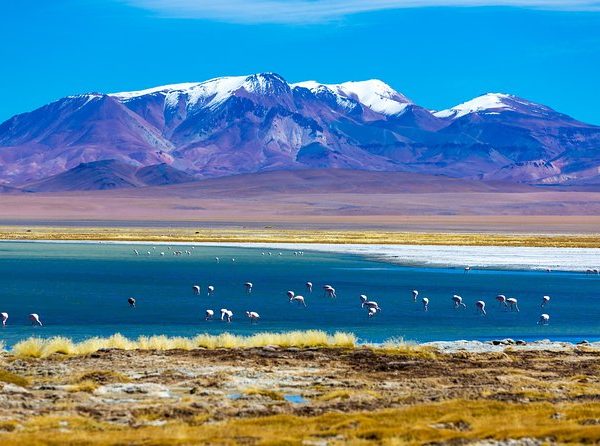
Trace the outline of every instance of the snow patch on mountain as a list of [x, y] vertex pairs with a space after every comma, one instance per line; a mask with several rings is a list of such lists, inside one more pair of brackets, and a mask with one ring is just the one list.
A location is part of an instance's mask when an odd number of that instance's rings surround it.
[[174, 92], [183, 92], [191, 90], [191, 89], [196, 86], [200, 83], [180, 83], [176, 84], [172, 84], [150, 88], [136, 91], [122, 92], [114, 93], [110, 93], [109, 96], [115, 97], [115, 98], [124, 102], [144, 96], [160, 93], [165, 95]]
[[165, 95], [165, 107], [176, 107], [181, 98], [185, 98], [186, 108], [207, 108], [213, 110], [232, 96], [243, 90], [247, 93], [266, 96], [286, 92], [290, 93], [290, 88], [286, 81], [278, 75], [273, 73], [261, 73], [245, 76], [230, 76], [214, 78], [203, 82], [174, 84], [156, 87], [148, 89], [130, 92], [111, 93], [110, 95], [124, 103], [147, 95], [160, 94]]
[[515, 97], [507, 94], [499, 93], [488, 93], [446, 110], [439, 111], [434, 113], [435, 116], [441, 118], [458, 118], [471, 113], [478, 113], [482, 112], [497, 113], [493, 111], [511, 109], [511, 106], [508, 100], [514, 100]]
[[491, 115], [498, 115], [503, 111], [510, 111], [539, 117], [546, 116], [557, 113], [549, 107], [526, 100], [513, 95], [501, 93], [488, 93], [451, 108], [433, 113], [437, 118], [445, 118], [456, 119], [469, 114], [476, 113]]
[[[401, 113], [412, 101], [396, 91], [380, 80], [371, 80], [352, 82], [347, 82], [339, 84], [324, 84], [314, 81], [307, 81], [291, 84], [292, 88], [298, 87], [308, 89], [314, 93], [318, 93], [321, 90], [326, 89], [340, 98], [351, 99], [358, 102], [376, 112], [386, 115], [393, 115]], [[343, 105], [343, 99], [337, 101]]]

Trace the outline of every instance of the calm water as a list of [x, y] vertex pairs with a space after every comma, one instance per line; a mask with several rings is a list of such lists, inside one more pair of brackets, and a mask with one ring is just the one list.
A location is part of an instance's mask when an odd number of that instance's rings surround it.
[[[174, 257], [166, 246], [135, 245], [140, 252], [152, 251], [152, 255], [134, 256], [132, 245], [0, 242], [0, 311], [9, 313], [8, 326], [0, 331], [0, 336], [8, 346], [25, 337], [63, 335], [78, 339], [94, 336], [106, 336], [117, 332], [133, 337], [143, 334], [192, 335], [205, 332], [214, 333], [229, 332], [245, 334], [296, 329], [352, 330], [362, 341], [377, 342], [394, 337], [417, 341], [501, 338], [569, 340], [600, 340], [600, 277], [576, 273], [475, 270], [465, 275], [461, 269], [440, 269], [403, 267], [367, 260], [357, 256], [308, 252], [298, 257], [287, 251], [273, 251], [273, 256], [261, 255], [263, 249], [196, 247], [190, 256]], [[519, 298], [520, 313], [507, 312], [497, 306], [493, 296], [499, 293]], [[377, 300], [383, 311], [371, 320], [360, 307], [359, 294], [367, 294], [371, 300]], [[234, 321], [229, 325], [218, 320], [203, 321], [206, 308], [214, 309], [217, 316], [221, 307], [234, 311]], [[549, 326], [538, 326], [541, 296], [548, 293], [553, 299], [545, 310], [552, 318]], [[290, 289], [306, 296], [308, 309], [290, 303], [284, 294]], [[420, 301], [413, 304], [411, 292], [415, 288], [430, 299], [430, 311], [424, 313]], [[320, 287], [326, 282], [336, 287], [338, 299], [324, 298]], [[480, 298], [487, 302], [488, 317], [477, 316], [473, 303]], [[462, 295], [468, 308], [454, 311], [450, 297], [454, 294]], [[39, 313], [45, 327], [31, 327], [26, 316], [32, 312]], [[261, 314], [260, 323], [251, 326], [244, 313], [247, 309]], [[308, 279], [316, 285], [313, 294], [307, 296], [303, 286]], [[247, 295], [242, 286], [247, 280], [254, 283], [253, 294]], [[205, 290], [210, 283], [217, 288], [214, 297], [206, 297]], [[193, 296], [192, 284], [201, 284], [202, 296]], [[126, 302], [131, 295], [137, 299], [137, 308], [130, 308]]]

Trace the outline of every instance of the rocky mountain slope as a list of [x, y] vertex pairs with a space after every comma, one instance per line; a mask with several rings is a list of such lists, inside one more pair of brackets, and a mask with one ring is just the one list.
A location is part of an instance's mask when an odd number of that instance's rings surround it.
[[[291, 84], [275, 73], [261, 73], [256, 75], [218, 78], [203, 82], [171, 85], [139, 91], [108, 94], [89, 94], [67, 97], [28, 113], [17, 115], [0, 125], [0, 184], [44, 190], [154, 185], [161, 181], [168, 184], [197, 179], [263, 171], [336, 168], [382, 171], [403, 171], [471, 179], [499, 180], [535, 184], [587, 184], [600, 182], [600, 127], [579, 122], [547, 107], [508, 94], [487, 94], [447, 110], [434, 112], [416, 104], [381, 81], [375, 80], [328, 85], [310, 81]], [[153, 172], [148, 180], [141, 179], [147, 166]], [[163, 175], [150, 166], [163, 166]]]

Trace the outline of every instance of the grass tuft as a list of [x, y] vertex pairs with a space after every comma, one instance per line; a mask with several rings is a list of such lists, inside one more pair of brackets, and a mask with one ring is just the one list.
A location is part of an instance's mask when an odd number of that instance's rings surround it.
[[383, 344], [373, 349], [378, 353], [402, 356], [411, 358], [426, 359], [436, 359], [438, 352], [436, 348], [431, 346], [425, 346], [414, 343], [407, 342], [400, 338], [392, 338], [387, 340]]
[[137, 350], [173, 350], [177, 349], [190, 350], [197, 348], [217, 349], [254, 348], [269, 346], [278, 346], [283, 348], [294, 347], [304, 348], [313, 347], [352, 348], [356, 346], [356, 337], [350, 333], [337, 332], [332, 335], [320, 330], [309, 330], [278, 333], [259, 333], [249, 336], [239, 336], [228, 333], [217, 335], [202, 334], [193, 338], [158, 336], [142, 336], [135, 340], [131, 340], [119, 334], [106, 338], [93, 338], [77, 343], [63, 337], [55, 337], [47, 339], [35, 338], [29, 338], [18, 343], [13, 347], [12, 352], [16, 357], [31, 358], [45, 358], [54, 354], [75, 355], [83, 355], [93, 353], [102, 349]]
[[0, 382], [9, 383], [17, 385], [22, 387], [26, 387], [30, 384], [30, 380], [27, 378], [6, 370], [4, 369], [0, 369]]
[[250, 389], [245, 389], [243, 393], [247, 395], [257, 395], [264, 396], [272, 400], [277, 401], [282, 401], [285, 399], [282, 393], [274, 390], [254, 388], [248, 388]]

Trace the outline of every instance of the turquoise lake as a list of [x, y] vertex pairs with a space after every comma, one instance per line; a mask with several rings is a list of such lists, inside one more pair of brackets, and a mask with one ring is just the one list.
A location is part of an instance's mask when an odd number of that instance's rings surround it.
[[[544, 339], [574, 341], [600, 339], [600, 277], [581, 273], [557, 272], [474, 270], [466, 275], [462, 269], [405, 267], [370, 260], [359, 256], [307, 251], [301, 256], [285, 250], [269, 250], [253, 248], [173, 246], [146, 244], [0, 242], [0, 311], [9, 313], [8, 325], [0, 331], [0, 338], [9, 346], [21, 339], [33, 336], [45, 337], [64, 335], [77, 340], [120, 333], [129, 337], [156, 334], [191, 336], [201, 333], [223, 333], [251, 334], [262, 331], [282, 331], [304, 329], [354, 332], [362, 342], [381, 342], [391, 337], [418, 342], [463, 339], [487, 340], [507, 337], [527, 340]], [[518, 298], [521, 312], [508, 312], [495, 302], [498, 293]], [[370, 319], [360, 305], [360, 293], [378, 302], [383, 311]], [[289, 303], [286, 294], [289, 289], [306, 297], [307, 308]], [[217, 319], [221, 307], [234, 311], [233, 321], [228, 324]], [[323, 297], [322, 284], [331, 284], [336, 288], [337, 300]], [[455, 311], [451, 299], [453, 294], [461, 295], [468, 308]], [[473, 303], [478, 300], [487, 301], [487, 317], [477, 315]], [[45, 326], [32, 327], [27, 317], [29, 313], [38, 313]], [[245, 315], [246, 310], [259, 312], [261, 319], [252, 325]], [[548, 326], [536, 325], [541, 313], [548, 313], [551, 318]], [[550, 304], [542, 310], [540, 305], [543, 294], [552, 296]], [[204, 321], [205, 309], [215, 310], [215, 320]], [[420, 297], [430, 298], [429, 312], [423, 311]], [[254, 284], [253, 292], [247, 295], [243, 285], [247, 280]], [[173, 256], [172, 250], [190, 250], [192, 255]], [[306, 281], [314, 282], [313, 294], [305, 293]], [[201, 295], [195, 296], [191, 288], [195, 283], [202, 287]], [[206, 296], [207, 285], [215, 286], [214, 297]], [[412, 289], [420, 290], [417, 304], [412, 301]], [[128, 297], [134, 297], [138, 303], [134, 309], [127, 304]]]

